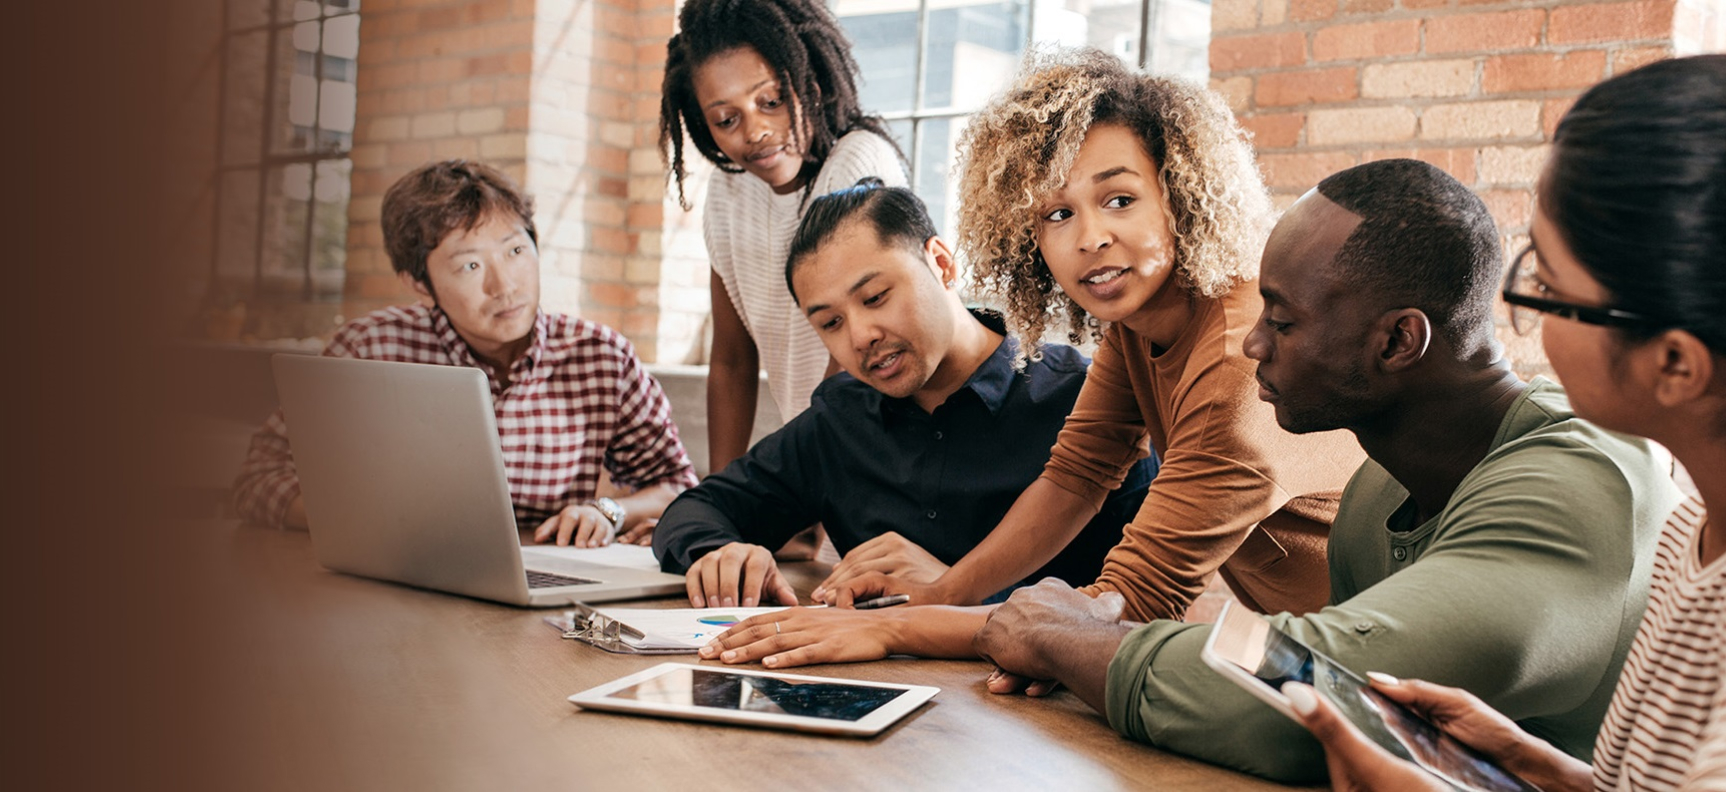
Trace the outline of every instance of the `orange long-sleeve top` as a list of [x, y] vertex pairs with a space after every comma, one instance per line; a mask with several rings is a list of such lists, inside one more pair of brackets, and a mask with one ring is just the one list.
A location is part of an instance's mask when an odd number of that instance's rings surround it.
[[1195, 296], [1171, 281], [1152, 301], [1191, 300], [1192, 317], [1178, 338], [1167, 350], [1155, 350], [1151, 342], [1118, 322], [1106, 330], [1072, 413], [1063, 427], [1042, 478], [1097, 505], [1121, 482], [1130, 465], [1146, 453], [1146, 442], [1160, 454], [1161, 466], [1138, 513], [1105, 561], [1101, 575], [1086, 592], [1116, 591], [1124, 595], [1128, 619], [1180, 618], [1219, 570], [1245, 604], [1265, 612], [1307, 612], [1323, 606], [1328, 598], [1326, 542], [1343, 486], [1365, 457], [1353, 435], [1343, 430], [1295, 436], [1276, 425], [1274, 408], [1257, 398], [1256, 363], [1243, 355], [1241, 343], [1260, 315], [1262, 303], [1255, 280], [1238, 284], [1221, 299]]

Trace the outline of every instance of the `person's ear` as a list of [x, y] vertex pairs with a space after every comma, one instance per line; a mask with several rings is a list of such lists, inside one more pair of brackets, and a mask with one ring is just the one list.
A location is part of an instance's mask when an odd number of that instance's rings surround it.
[[939, 236], [931, 236], [924, 244], [925, 260], [931, 267], [938, 280], [945, 288], [950, 289], [955, 287], [959, 276], [958, 265], [952, 251]]
[[414, 293], [417, 303], [426, 308], [435, 308], [437, 304], [435, 297], [425, 283], [415, 278], [407, 272], [397, 272], [398, 279]]
[[1386, 373], [1395, 373], [1411, 368], [1424, 358], [1432, 339], [1433, 329], [1430, 318], [1418, 309], [1404, 308], [1384, 313], [1375, 325], [1372, 339], [1375, 359], [1379, 368]]
[[1661, 406], [1670, 408], [1694, 401], [1708, 395], [1714, 384], [1715, 370], [1713, 353], [1701, 340], [1685, 330], [1669, 330], [1648, 343], [1646, 353], [1652, 355], [1658, 363], [1655, 369], [1654, 397]]

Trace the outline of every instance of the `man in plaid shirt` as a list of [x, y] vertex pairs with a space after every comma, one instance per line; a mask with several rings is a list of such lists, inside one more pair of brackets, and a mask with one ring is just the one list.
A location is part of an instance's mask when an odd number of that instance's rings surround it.
[[[323, 353], [330, 356], [480, 368], [489, 378], [509, 486], [519, 526], [536, 526], [535, 541], [595, 546], [618, 540], [646, 543], [661, 512], [679, 492], [697, 482], [660, 386], [643, 368], [628, 340], [604, 325], [540, 310], [537, 237], [528, 200], [505, 175], [483, 164], [454, 160], [423, 166], [394, 184], [386, 194], [381, 215], [393, 270], [416, 293], [419, 304], [387, 308], [352, 321], [337, 332]], [[254, 437], [234, 489], [235, 505], [243, 519], [268, 526], [305, 528], [306, 518], [282, 410], [278, 408]], [[614, 482], [634, 492], [616, 499], [596, 497], [602, 464]]]

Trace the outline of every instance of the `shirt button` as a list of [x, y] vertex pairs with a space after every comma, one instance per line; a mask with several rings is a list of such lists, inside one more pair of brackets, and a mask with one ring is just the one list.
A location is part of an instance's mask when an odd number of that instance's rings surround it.
[[1363, 634], [1370, 633], [1372, 630], [1374, 625], [1368, 621], [1361, 621], [1354, 624], [1354, 629], [1359, 633]]
[[1401, 547], [1397, 547], [1392, 550], [1392, 555], [1395, 560], [1400, 561], [1405, 560], [1407, 556], [1407, 552], [1405, 548]]
[[940, 431], [936, 431], [934, 435], [934, 439], [938, 441], [944, 439], [944, 433]]
[[926, 513], [926, 517], [932, 520], [937, 517], [937, 511], [932, 509]]

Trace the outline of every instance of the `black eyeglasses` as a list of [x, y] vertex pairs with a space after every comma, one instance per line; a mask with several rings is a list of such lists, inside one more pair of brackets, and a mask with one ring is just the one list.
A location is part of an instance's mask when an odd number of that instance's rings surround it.
[[1536, 278], [1535, 247], [1531, 244], [1518, 254], [1507, 273], [1501, 295], [1508, 305], [1512, 327], [1520, 335], [1526, 335], [1538, 324], [1534, 313], [1545, 313], [1584, 323], [1602, 326], [1656, 329], [1666, 325], [1662, 321], [1644, 315], [1603, 306], [1587, 306], [1548, 299], [1537, 295], [1547, 293], [1547, 287]]

